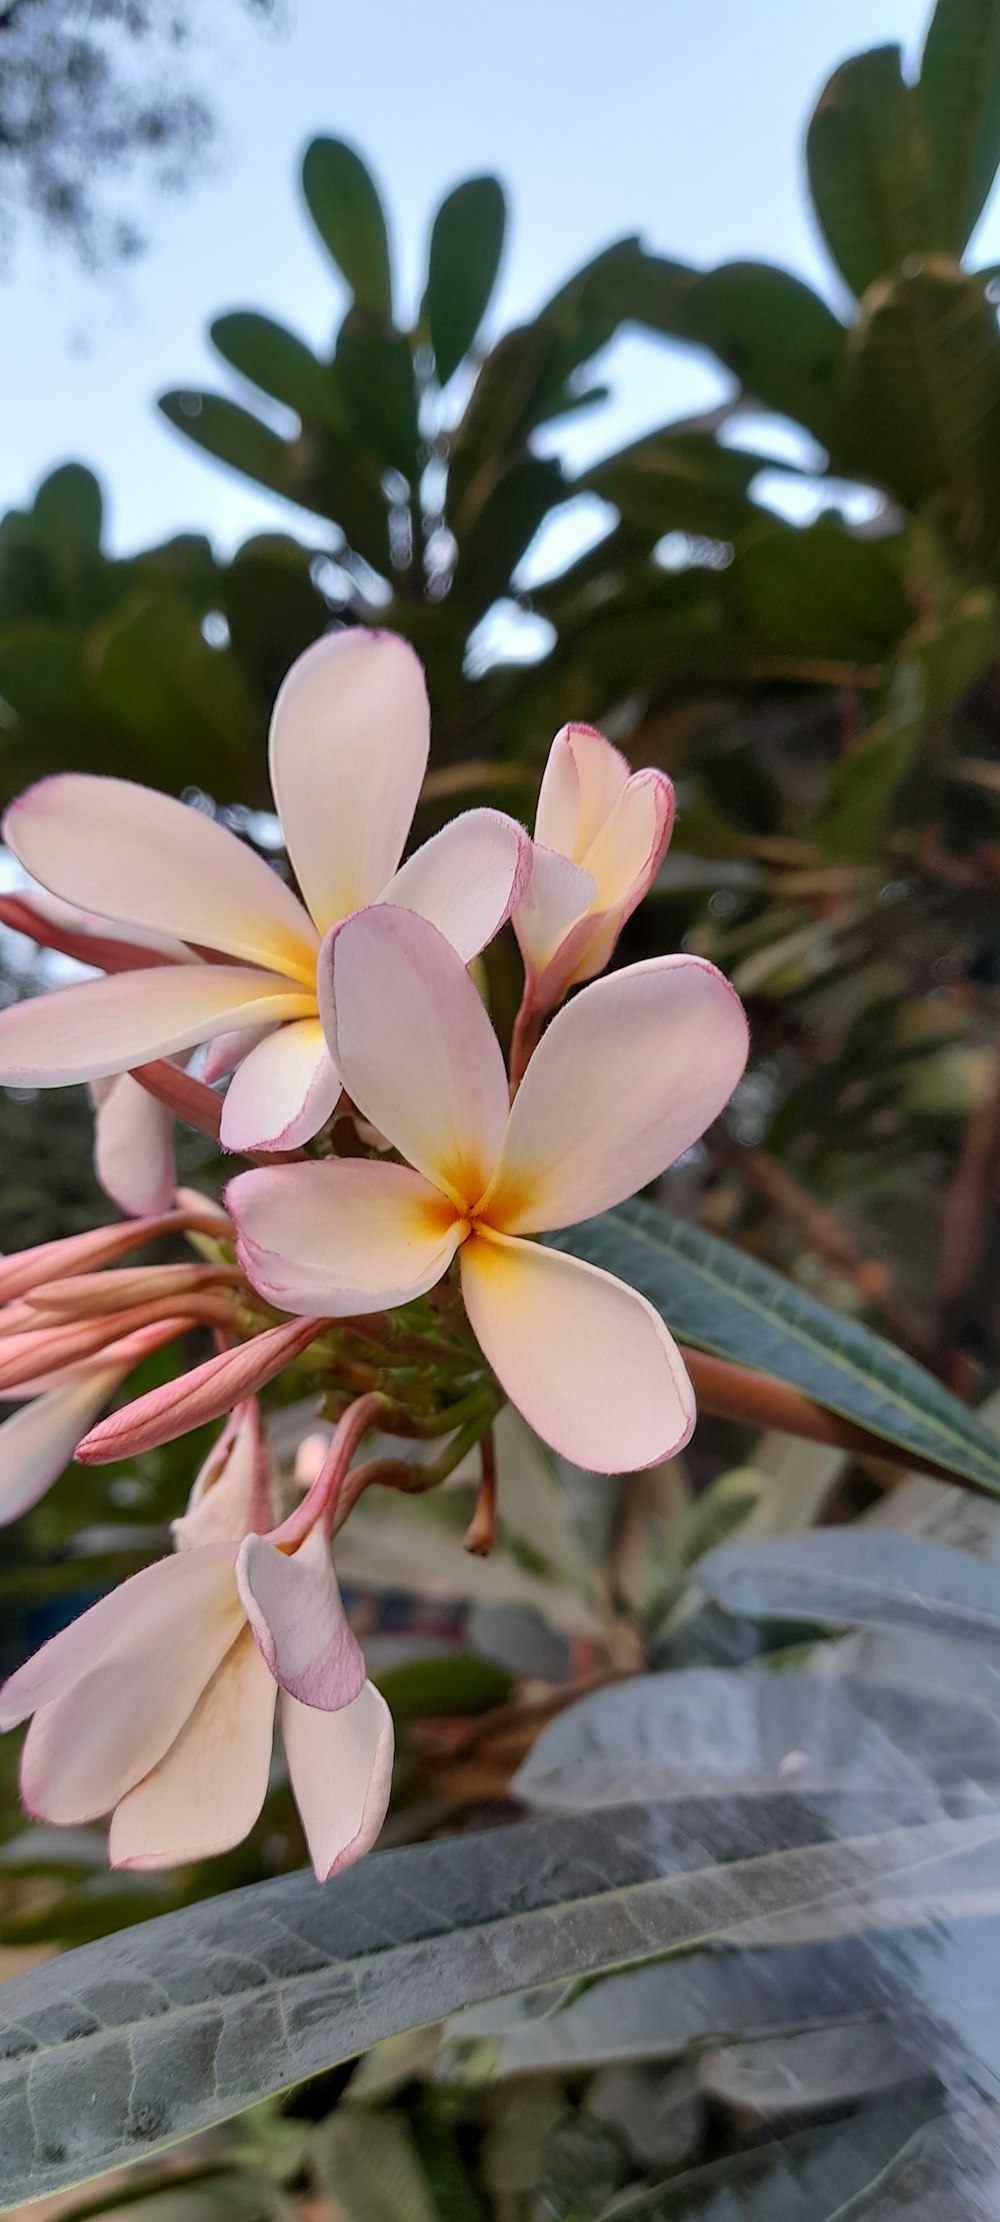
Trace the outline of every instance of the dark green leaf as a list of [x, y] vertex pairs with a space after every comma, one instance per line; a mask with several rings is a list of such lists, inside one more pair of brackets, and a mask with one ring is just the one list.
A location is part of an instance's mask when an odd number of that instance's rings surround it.
[[927, 1877], [936, 1861], [994, 1856], [998, 1814], [882, 1831], [873, 1811], [851, 1842], [824, 1842], [825, 1823], [809, 1805], [789, 1799], [763, 1812], [751, 1800], [741, 1812], [715, 1809], [710, 1858], [685, 1808], [637, 1808], [538, 1821], [375, 1856], [320, 1888], [307, 1876], [288, 1877], [185, 1909], [9, 1980], [0, 1991], [0, 2202], [12, 2206], [147, 2154], [400, 2031], [432, 2022], [462, 2004], [648, 1959], [699, 1940], [730, 1937], [749, 1918], [781, 1921], [798, 1907], [835, 1909], [838, 1922], [885, 1919], [881, 1893]]
[[417, 390], [409, 341], [401, 334], [388, 328], [376, 315], [359, 307], [348, 313], [338, 337], [336, 362], [354, 419], [382, 464], [396, 469], [414, 486], [419, 474], [418, 458], [419, 442]]
[[917, 91], [943, 245], [958, 256], [962, 253], [989, 196], [1000, 160], [1000, 0], [938, 0], [925, 39]]
[[317, 2130], [312, 2145], [313, 2162], [321, 2189], [335, 2202], [338, 2222], [349, 2222], [409, 2222], [439, 2222], [439, 2214], [406, 2117], [381, 2108], [375, 2117], [363, 2111], [340, 2110], [329, 2117]]
[[312, 418], [343, 430], [345, 417], [333, 366], [320, 360], [302, 340], [267, 316], [240, 310], [215, 319], [209, 333], [218, 351], [240, 375], [306, 420]]
[[453, 593], [471, 619], [479, 616], [498, 597], [509, 591], [511, 576], [551, 509], [566, 495], [567, 490], [560, 463], [554, 458], [544, 459], [530, 455], [511, 465], [486, 497], [462, 540]]
[[809, 528], [765, 527], [739, 550], [729, 581], [738, 614], [750, 628], [753, 648], [808, 660], [877, 662], [895, 645], [912, 614], [893, 555], [893, 543], [859, 539], [834, 521], [826, 519]]
[[938, 1461], [956, 1474], [1000, 1495], [1000, 1443], [966, 1407], [920, 1366], [855, 1320], [838, 1314], [747, 1254], [645, 1203], [634, 1202], [548, 1239], [556, 1247], [614, 1273], [647, 1296], [679, 1339], [790, 1383], [814, 1399], [895, 1444]]
[[113, 717], [123, 735], [133, 738], [163, 784], [176, 791], [196, 778], [225, 797], [241, 797], [253, 774], [246, 769], [263, 750], [262, 715], [230, 652], [212, 648], [204, 639], [196, 616], [181, 598], [164, 593], [135, 596], [90, 640], [90, 690], [95, 705]]
[[5, 626], [0, 633], [0, 694], [12, 708], [25, 718], [71, 719], [80, 714], [84, 701], [83, 643], [79, 635], [66, 627], [37, 622]]
[[356, 302], [388, 324], [392, 317], [392, 286], [390, 251], [385, 215], [375, 182], [359, 154], [344, 142], [325, 137], [312, 140], [303, 160], [302, 181], [306, 203], [321, 240], [353, 293]]
[[806, 138], [809, 182], [819, 221], [830, 253], [853, 292], [861, 296], [874, 281], [899, 269], [906, 259], [941, 245], [933, 221], [928, 159], [914, 90], [903, 83], [900, 48], [886, 45], [852, 58], [836, 69], [819, 98]]
[[291, 444], [247, 410], [224, 397], [187, 389], [168, 392], [160, 397], [159, 407], [170, 423], [209, 454], [292, 501], [301, 497], [295, 482]]
[[506, 227], [506, 202], [502, 185], [495, 177], [486, 176], [465, 180], [448, 194], [437, 212], [431, 235], [427, 283], [421, 313], [433, 349], [438, 380], [443, 386], [470, 350], [491, 299], [500, 266]]
[[686, 294], [685, 309], [691, 327], [739, 379], [745, 391], [766, 406], [803, 424], [826, 445], [831, 444], [836, 424], [837, 386], [843, 365], [846, 336], [843, 326], [816, 293], [788, 273], [767, 263], [730, 263], [694, 280]]
[[68, 463], [54, 471], [39, 485], [34, 504], [34, 515], [40, 538], [57, 555], [64, 556], [85, 551], [95, 553], [99, 550], [103, 523], [103, 501], [99, 481], [89, 469], [77, 463]]
[[[793, 2138], [711, 2163], [605, 2209], [597, 2222], [693, 2222], [736, 2222], [736, 2217], [766, 2217], [766, 2222], [837, 2222], [837, 2218], [855, 2212], [855, 2199], [882, 2184], [884, 2171], [908, 2153], [912, 2139], [920, 2134], [927, 2107], [898, 2101], [890, 2107], [868, 2109], [845, 2123], [801, 2133]], [[910, 2206], [880, 2208], [885, 2222], [903, 2222], [904, 2214], [916, 2214]], [[932, 2222], [929, 2208], [920, 2222]]]
[[761, 515], [746, 491], [761, 469], [761, 458], [721, 447], [708, 433], [679, 433], [667, 427], [606, 458], [583, 475], [583, 484], [619, 509], [624, 524], [655, 537], [677, 530], [696, 536], [730, 540]]
[[985, 299], [981, 284], [939, 256], [907, 269], [906, 274], [872, 288], [848, 344], [845, 419], [853, 453], [864, 468], [909, 504], [931, 493], [946, 498], [948, 519], [966, 542], [995, 553], [996, 527], [994, 514], [997, 454], [1000, 450], [1000, 339], [995, 311]]
[[396, 1721], [475, 1715], [505, 1703], [512, 1693], [511, 1677], [488, 1660], [469, 1655], [419, 1659], [404, 1665], [372, 1672], [372, 1678], [388, 1701]]

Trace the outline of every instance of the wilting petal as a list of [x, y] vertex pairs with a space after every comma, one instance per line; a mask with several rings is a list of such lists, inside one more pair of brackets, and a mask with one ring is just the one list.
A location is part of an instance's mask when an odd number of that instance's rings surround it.
[[0, 1011], [0, 1079], [10, 1086], [53, 1086], [100, 1078], [182, 1050], [245, 1021], [251, 1023], [301, 1017], [314, 1010], [314, 998], [287, 986], [270, 973], [231, 966], [166, 966], [99, 979], [38, 996]]
[[341, 1079], [332, 1061], [318, 1017], [289, 1024], [268, 1035], [238, 1066], [224, 1099], [220, 1135], [223, 1148], [236, 1152], [292, 1149], [311, 1139], [331, 1116], [341, 1091]]
[[597, 884], [592, 874], [563, 855], [536, 843], [533, 848], [530, 878], [515, 911], [513, 923], [527, 971], [533, 980], [539, 980], [579, 920], [585, 917], [597, 895]]
[[97, 1372], [87, 1371], [82, 1376], [31, 1401], [0, 1425], [0, 1526], [13, 1522], [34, 1505], [65, 1469], [81, 1436], [87, 1431], [120, 1379], [120, 1369], [112, 1367]]
[[158, 1446], [224, 1415], [238, 1402], [254, 1394], [304, 1351], [322, 1325], [312, 1318], [283, 1321], [241, 1345], [216, 1356], [123, 1407], [80, 1441], [76, 1455], [83, 1464], [101, 1464]]
[[540, 789], [534, 835], [539, 842], [582, 864], [588, 850], [629, 780], [631, 770], [625, 757], [596, 730], [584, 725], [563, 726], [553, 741]]
[[257, 1820], [266, 1794], [271, 1757], [276, 1689], [248, 1628], [244, 1628], [220, 1665], [166, 1754], [123, 1798], [114, 1811], [109, 1837], [109, 1858], [114, 1868], [151, 1869], [199, 1860], [222, 1852], [242, 1841]]
[[515, 1407], [558, 1453], [585, 1468], [600, 1472], [627, 1472], [649, 1466], [681, 1449], [691, 1434], [696, 1416], [694, 1395], [680, 1355], [658, 1314], [646, 1300], [616, 1278], [553, 1250], [505, 1237], [473, 1236], [461, 1253], [462, 1287], [469, 1318], [482, 1350]]
[[365, 1683], [365, 1666], [362, 1651], [345, 1615], [328, 1543], [322, 1524], [317, 1523], [296, 1551], [287, 1555], [261, 1535], [248, 1535], [241, 1546], [235, 1573], [241, 1599], [262, 1656], [275, 1680], [302, 1703], [330, 1712], [351, 1703]]
[[301, 655], [284, 680], [275, 704], [269, 741], [272, 785], [292, 864], [304, 897], [321, 932], [378, 896], [398, 864], [421, 789], [429, 746], [429, 710], [422, 668], [412, 648], [395, 636], [359, 628], [327, 635]]
[[0, 1729], [9, 1729], [37, 1709], [61, 1700], [80, 1679], [105, 1664], [133, 1656], [162, 1657], [171, 1651], [188, 1616], [206, 1625], [233, 1609], [236, 1629], [243, 1617], [234, 1581], [235, 1547], [217, 1545], [183, 1559], [165, 1558], [131, 1576], [50, 1640], [0, 1687]]
[[383, 901], [419, 914], [433, 923], [467, 964], [493, 939], [507, 919], [525, 884], [530, 861], [530, 846], [522, 828], [505, 814], [485, 808], [466, 812], [449, 823], [411, 856], [385, 887]]
[[210, 818], [170, 797], [124, 780], [67, 773], [38, 782], [8, 809], [4, 822], [4, 838], [25, 869], [54, 894], [109, 919], [160, 932], [304, 979], [310, 978], [315, 941], [312, 925], [291, 891], [257, 854]]
[[[137, 1639], [135, 1630], [59, 1698], [40, 1707], [27, 1734], [22, 1759], [21, 1786], [24, 1803], [33, 1815], [61, 1824], [85, 1821], [109, 1810], [168, 1751], [243, 1624], [230, 1563], [222, 1569], [208, 1609], [191, 1610], [190, 1597], [179, 1599], [172, 1626], [156, 1633], [145, 1627]], [[196, 1565], [200, 1552], [167, 1562], [184, 1571]]]
[[230, 1182], [226, 1198], [238, 1231], [238, 1256], [255, 1288], [278, 1308], [334, 1318], [388, 1308], [408, 1301], [435, 1285], [453, 1257], [462, 1229], [455, 1212], [438, 1190], [407, 1167], [361, 1160], [328, 1160], [246, 1172]]
[[362, 1112], [416, 1168], [463, 1206], [475, 1204], [493, 1172], [506, 1122], [509, 1097], [502, 1053], [476, 989], [455, 950], [428, 921], [386, 904], [374, 907], [349, 920], [321, 954], [319, 980], [321, 1014], [349, 1094]]
[[95, 1170], [102, 1189], [127, 1215], [139, 1216], [161, 1213], [170, 1207], [176, 1186], [172, 1113], [127, 1072], [95, 1085], [101, 1092], [95, 1106]]
[[272, 1527], [279, 1516], [276, 1481], [270, 1449], [257, 1401], [253, 1397], [235, 1408], [195, 1479], [184, 1514], [170, 1523], [174, 1551], [190, 1550], [215, 1542], [240, 1542], [249, 1533], [261, 1533]]
[[394, 1739], [392, 1717], [383, 1697], [368, 1681], [351, 1705], [332, 1713], [305, 1706], [283, 1692], [281, 1699], [280, 1717], [290, 1779], [317, 1879], [323, 1882], [370, 1850], [380, 1832], [390, 1798]]
[[531, 1060], [512, 1109], [489, 1211], [491, 1222], [511, 1233], [547, 1230], [573, 1224], [620, 1201], [651, 1181], [699, 1137], [724, 1108], [745, 1067], [748, 1043], [747, 1023], [740, 1001], [723, 976], [703, 959], [677, 956], [650, 960], [593, 983], [556, 1016]]

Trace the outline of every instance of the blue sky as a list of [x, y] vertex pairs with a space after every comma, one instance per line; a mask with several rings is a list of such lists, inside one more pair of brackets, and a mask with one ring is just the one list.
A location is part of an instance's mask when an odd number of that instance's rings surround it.
[[[182, 383], [236, 389], [204, 336], [212, 314], [239, 306], [260, 307], [323, 344], [343, 308], [336, 281], [299, 204], [298, 167], [302, 147], [317, 130], [351, 138], [374, 166], [394, 217], [403, 307], [417, 300], [428, 219], [442, 192], [462, 175], [495, 168], [509, 189], [514, 214], [495, 322], [528, 314], [571, 269], [611, 238], [638, 230], [649, 246], [704, 265], [748, 254], [782, 262], [838, 297], [802, 191], [802, 132], [812, 101], [833, 64], [862, 47], [896, 39], [914, 56], [929, 12], [924, 0], [502, 0], [377, 0], [290, 0], [292, 25], [282, 38], [254, 32], [231, 4], [197, 2], [199, 72], [217, 102], [221, 129], [212, 169], [186, 197], [139, 208], [153, 235], [145, 260], [105, 279], [82, 278], [64, 259], [23, 242], [6, 285], [5, 408], [0, 415], [0, 507], [23, 501], [46, 468], [72, 454], [92, 463], [106, 484], [112, 545], [121, 551], [194, 527], [228, 548], [251, 532], [304, 521], [187, 448], [154, 411], [156, 391]], [[707, 362], [674, 346], [628, 339], [613, 352], [614, 410], [572, 429], [573, 455], [597, 452], [647, 426], [713, 400], [724, 386]], [[1000, 259], [1000, 209], [993, 206], [977, 243], [984, 259]]]

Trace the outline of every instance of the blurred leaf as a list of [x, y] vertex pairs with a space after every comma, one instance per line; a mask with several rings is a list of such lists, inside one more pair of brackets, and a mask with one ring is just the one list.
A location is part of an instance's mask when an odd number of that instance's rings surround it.
[[439, 2214], [406, 2117], [383, 2109], [376, 2114], [343, 2109], [331, 2115], [316, 2131], [312, 2146], [313, 2163], [320, 2188], [336, 2202], [338, 2216], [345, 2222], [404, 2222], [439, 2222]]
[[589, 490], [618, 507], [625, 524], [656, 537], [674, 530], [728, 541], [761, 516], [747, 490], [761, 469], [761, 458], [721, 447], [709, 434], [676, 432], [669, 426], [608, 457], [582, 475]]
[[435, 216], [430, 242], [427, 283], [421, 310], [435, 358], [436, 375], [441, 385], [446, 384], [473, 344], [493, 293], [502, 255], [506, 226], [506, 202], [502, 184], [493, 176], [483, 176], [463, 181], [446, 196]]
[[82, 713], [85, 707], [83, 643], [79, 635], [67, 628], [37, 620], [0, 629], [0, 694], [23, 718], [54, 718], [71, 720]]
[[[867, 2109], [844, 2124], [803, 2132], [790, 2140], [766, 2145], [762, 2151], [739, 2154], [716, 2161], [604, 2210], [597, 2222], [685, 2222], [735, 2222], [735, 2217], [757, 2215], [769, 2222], [838, 2222], [863, 2211], [855, 2202], [873, 2188], [878, 2196], [886, 2170], [909, 2151], [911, 2138], [920, 2133], [922, 2108], [897, 2102], [896, 2106]], [[903, 2222], [904, 2214], [916, 2215], [910, 2206], [878, 2208], [884, 2222]]]
[[871, 288], [848, 340], [846, 397], [849, 438], [858, 462], [909, 504], [933, 492], [947, 500], [947, 513], [965, 543], [993, 551], [996, 544], [995, 504], [996, 461], [1000, 443], [1000, 342], [996, 314], [977, 281], [941, 256], [929, 257]]
[[290, 443], [246, 409], [220, 395], [183, 389], [163, 393], [158, 406], [171, 424], [212, 456], [291, 501], [303, 498], [296, 482]]
[[724, 2107], [742, 2128], [749, 2119], [771, 2130], [776, 2121], [794, 2122], [796, 2118], [838, 2111], [853, 2101], [870, 2099], [899, 2086], [926, 2079], [927, 2067], [916, 2030], [909, 2033], [881, 2020], [862, 2020], [822, 2029], [798, 2029], [791, 2035], [777, 2035], [729, 2044], [701, 2060], [698, 2084], [715, 2105]]
[[890, 1442], [935, 1459], [954, 1473], [1000, 1495], [1000, 1443], [964, 1405], [919, 1365], [856, 1321], [835, 1312], [748, 1255], [649, 1204], [633, 1202], [548, 1239], [555, 1247], [614, 1273], [644, 1294], [660, 1311], [675, 1337], [738, 1363], [774, 1375]]
[[728, 263], [696, 279], [686, 294], [685, 311], [694, 331], [736, 375], [745, 391], [765, 406], [802, 424], [826, 445], [831, 445], [836, 422], [837, 388], [843, 367], [846, 339], [844, 327], [816, 293], [784, 270], [760, 262]]
[[821, 94], [809, 126], [806, 151], [810, 190], [828, 249], [851, 289], [860, 297], [874, 281], [899, 269], [907, 259], [942, 244], [934, 226], [928, 159], [914, 90], [904, 84], [899, 46], [878, 47], [846, 61], [832, 75]]
[[69, 462], [49, 474], [39, 487], [34, 501], [34, 517], [41, 540], [57, 555], [99, 551], [103, 524], [103, 502], [100, 484], [95, 475], [83, 465]]
[[399, 471], [415, 490], [418, 474], [419, 437], [416, 388], [410, 344], [403, 335], [391, 329], [371, 312], [359, 307], [349, 311], [338, 336], [336, 362], [356, 422], [383, 464]]
[[567, 493], [561, 465], [555, 458], [544, 459], [528, 455], [508, 469], [485, 497], [463, 539], [452, 593], [472, 619], [485, 611], [507, 588], [513, 571], [530, 546], [547, 515]]
[[[939, 1786], [972, 1780], [1000, 1788], [1000, 1725], [988, 1711], [969, 1702], [930, 1704], [926, 1695], [870, 1688], [860, 1681], [748, 1666], [741, 1669], [699, 1667], [638, 1676], [581, 1698], [545, 1727], [512, 1782], [512, 1792], [530, 1806], [544, 1810], [602, 1806], [641, 1797], [680, 1798], [738, 1789], [759, 1794], [794, 1780], [796, 1791], [844, 1789], [859, 1795], [903, 1792], [929, 1820], [940, 1810]], [[746, 1595], [758, 1554], [774, 1587], [774, 1567], [785, 1567], [783, 1537], [776, 1543], [722, 1545], [710, 1553], [695, 1579], [718, 1603], [755, 1615]], [[813, 1608], [808, 1575], [798, 1605], [793, 1595], [792, 1566], [810, 1566], [809, 1534], [799, 1560], [790, 1552], [787, 1579], [772, 1616], [791, 1622], [825, 1621], [825, 1613]], [[742, 1591], [726, 1569], [749, 1569]], [[993, 1579], [1000, 1642], [1000, 1579]], [[863, 1545], [865, 1538], [852, 1529], [821, 1534], [845, 1534]], [[851, 1562], [864, 1569], [866, 1551], [859, 1547]], [[847, 1592], [847, 1576], [839, 1593], [843, 1614]], [[857, 1588], [864, 1595], [867, 1580], [861, 1571]]]
[[1000, 160], [1000, 7], [997, 0], [937, 0], [926, 34], [917, 95], [930, 166], [941, 244], [960, 256], [988, 199]]
[[392, 317], [392, 288], [390, 250], [385, 215], [375, 182], [360, 155], [344, 142], [320, 136], [311, 142], [303, 159], [302, 182], [306, 203], [321, 240], [350, 288], [357, 303], [388, 325]]
[[389, 1704], [396, 1722], [425, 1719], [473, 1716], [507, 1702], [514, 1686], [509, 1675], [487, 1660], [468, 1655], [446, 1655], [439, 1658], [418, 1659], [401, 1666], [380, 1670], [373, 1668], [371, 1676]]
[[303, 420], [312, 417], [335, 428], [344, 430], [346, 421], [333, 366], [323, 363], [301, 339], [268, 317], [251, 311], [236, 311], [214, 319], [209, 334], [217, 350], [234, 369], [261, 390], [295, 412]]
[[707, 1860], [683, 1809], [641, 1808], [538, 1821], [374, 1856], [320, 1889], [309, 1876], [291, 1876], [192, 1907], [9, 1980], [0, 1991], [0, 2198], [10, 2205], [64, 2187], [188, 2135], [397, 2031], [432, 2021], [463, 2002], [590, 1973], [619, 1960], [640, 1961], [695, 1941], [721, 1940], [758, 1915], [773, 1927], [795, 1907], [836, 1908], [838, 1922], [871, 1920], [891, 1882], [929, 1874], [936, 1860], [995, 1855], [1000, 1815], [900, 1828], [830, 1844], [816, 1816], [788, 1802], [785, 1809], [792, 1846], [775, 1849], [775, 1813], [715, 1814], [715, 1851]]
[[730, 582], [737, 610], [763, 649], [798, 658], [833, 659], [871, 663], [886, 655], [908, 623], [911, 612], [889, 541], [861, 540], [830, 518], [807, 528], [765, 527], [738, 551]]
[[1000, 1573], [970, 1555], [910, 1534], [866, 1526], [817, 1530], [806, 1534], [725, 1545], [699, 1562], [698, 1581], [712, 1598], [727, 1609], [757, 1617], [804, 1618], [826, 1626], [902, 1626], [973, 1645], [1000, 1659]]
[[271, 534], [244, 543], [226, 568], [220, 586], [220, 602], [229, 626], [233, 654], [266, 703], [271, 704], [290, 662], [328, 628], [330, 610], [312, 580], [310, 552], [291, 539]]
[[97, 707], [113, 715], [123, 734], [135, 737], [147, 763], [174, 792], [194, 780], [212, 781], [227, 798], [238, 796], [245, 785], [247, 765], [263, 741], [260, 710], [244, 683], [234, 658], [225, 650], [214, 649], [204, 640], [198, 621], [183, 600], [167, 594], [149, 594], [128, 601], [88, 644], [91, 694]]
[[522, 453], [529, 433], [544, 415], [546, 397], [558, 389], [561, 349], [558, 334], [539, 323], [514, 329], [504, 335], [485, 358], [466, 410], [451, 444], [448, 474], [448, 518], [459, 543], [502, 476], [508, 462]]

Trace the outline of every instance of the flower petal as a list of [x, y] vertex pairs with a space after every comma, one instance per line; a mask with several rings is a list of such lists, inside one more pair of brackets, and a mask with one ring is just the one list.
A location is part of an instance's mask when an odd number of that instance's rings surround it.
[[133, 1216], [156, 1215], [169, 1209], [176, 1187], [172, 1113], [127, 1072], [111, 1078], [96, 1102], [94, 1159], [97, 1178], [103, 1190], [126, 1214]]
[[7, 810], [3, 838], [26, 870], [53, 894], [116, 922], [149, 929], [308, 980], [316, 944], [312, 924], [289, 889], [255, 852], [206, 815], [170, 797], [125, 780], [82, 774], [63, 774], [36, 783]]
[[[217, 1568], [215, 1593], [195, 1599], [196, 1584], [175, 1582], [178, 1594], [168, 1626], [133, 1628], [62, 1696], [39, 1707], [29, 1729], [22, 1756], [21, 1789], [26, 1808], [34, 1815], [58, 1824], [74, 1824], [108, 1811], [157, 1763], [179, 1734], [201, 1694], [242, 1628], [230, 1553], [224, 1566]], [[196, 1569], [201, 1552], [165, 1562], [178, 1570]]]
[[230, 1182], [226, 1198], [238, 1230], [238, 1257], [256, 1289], [281, 1309], [336, 1318], [387, 1308], [407, 1301], [433, 1287], [449, 1265], [460, 1237], [461, 1223], [441, 1193], [408, 1167], [357, 1160], [328, 1160], [245, 1172]]
[[314, 998], [286, 985], [271, 973], [232, 966], [191, 965], [156, 968], [99, 979], [38, 996], [0, 1011], [0, 1079], [10, 1086], [54, 1086], [101, 1078], [180, 1051], [238, 1024], [303, 1017], [315, 1008]]
[[502, 1053], [482, 1002], [459, 956], [433, 925], [412, 913], [382, 903], [351, 918], [320, 953], [319, 986], [321, 1015], [348, 1092], [359, 1108], [411, 1164], [465, 1208], [477, 1203], [495, 1166], [507, 1118], [508, 1088]]
[[225, 1149], [236, 1152], [292, 1149], [313, 1138], [331, 1115], [341, 1092], [341, 1080], [330, 1054], [318, 1017], [295, 1021], [271, 1033], [239, 1064], [224, 1099], [219, 1139]]
[[616, 908], [622, 918], [647, 889], [667, 847], [675, 813], [675, 793], [671, 780], [652, 767], [632, 776], [586, 851], [586, 866], [597, 882], [597, 904], [602, 909]]
[[422, 916], [433, 923], [467, 964], [502, 928], [524, 886], [530, 865], [530, 847], [522, 828], [502, 812], [484, 808], [466, 812], [447, 824], [408, 859], [385, 887], [382, 900]]
[[270, 1445], [256, 1398], [251, 1398], [235, 1408], [195, 1479], [184, 1514], [170, 1523], [174, 1551], [184, 1551], [213, 1542], [241, 1542], [248, 1533], [265, 1532], [280, 1516]]
[[82, 1435], [87, 1431], [121, 1377], [119, 1367], [90, 1372], [27, 1403], [0, 1425], [0, 1526], [11, 1523], [32, 1507], [65, 1469]]
[[473, 1236], [461, 1253], [462, 1287], [469, 1318], [484, 1353], [515, 1407], [558, 1453], [592, 1472], [628, 1472], [652, 1465], [678, 1451], [690, 1437], [696, 1418], [694, 1395], [680, 1355], [658, 1314], [643, 1297], [614, 1277], [553, 1250], [505, 1237]]
[[591, 984], [556, 1016], [530, 1062], [512, 1109], [495, 1185], [487, 1204], [491, 1223], [513, 1234], [572, 1225], [621, 1201], [656, 1177], [701, 1135], [723, 1109], [744, 1069], [748, 1044], [747, 1020], [735, 991], [712, 965], [696, 957], [675, 956], [650, 960]]
[[245, 1627], [215, 1672], [168, 1752], [117, 1804], [109, 1833], [109, 1856], [112, 1867], [143, 1870], [181, 1864], [217, 1855], [242, 1841], [256, 1822], [266, 1795], [271, 1758], [276, 1689], [249, 1631]]
[[552, 744], [539, 794], [535, 827], [535, 840], [578, 863], [584, 863], [588, 849], [630, 779], [630, 768], [624, 756], [596, 730], [584, 725], [567, 725], [558, 732]]
[[327, 1536], [317, 1522], [296, 1551], [287, 1555], [261, 1535], [249, 1535], [241, 1545], [235, 1573], [241, 1599], [263, 1659], [277, 1682], [302, 1703], [330, 1712], [351, 1703], [365, 1682], [364, 1656], [344, 1612]]
[[133, 1575], [53, 1637], [0, 1687], [0, 1731], [12, 1727], [36, 1710], [62, 1699], [78, 1681], [112, 1659], [169, 1652], [185, 1615], [205, 1623], [227, 1604], [236, 1612], [235, 1630], [243, 1618], [234, 1579], [235, 1546], [209, 1547], [184, 1559], [165, 1558]]
[[216, 1036], [205, 1048], [196, 1067], [206, 1085], [213, 1086], [220, 1080], [229, 1077], [235, 1069], [272, 1030], [268, 1025], [238, 1029], [233, 1032]]
[[534, 843], [530, 878], [514, 912], [513, 925], [527, 970], [532, 980], [538, 982], [574, 927], [589, 912], [598, 892], [594, 875], [559, 852]]
[[284, 680], [275, 704], [269, 741], [272, 785], [290, 856], [302, 893], [320, 932], [377, 898], [399, 862], [422, 785], [429, 745], [429, 710], [422, 668], [410, 646], [393, 635], [359, 628], [330, 633], [301, 655]]
[[368, 1681], [351, 1705], [331, 1713], [304, 1706], [283, 1692], [281, 1700], [281, 1726], [292, 1787], [317, 1879], [322, 1883], [370, 1850], [381, 1829], [390, 1798], [394, 1739], [392, 1718], [384, 1698]]

